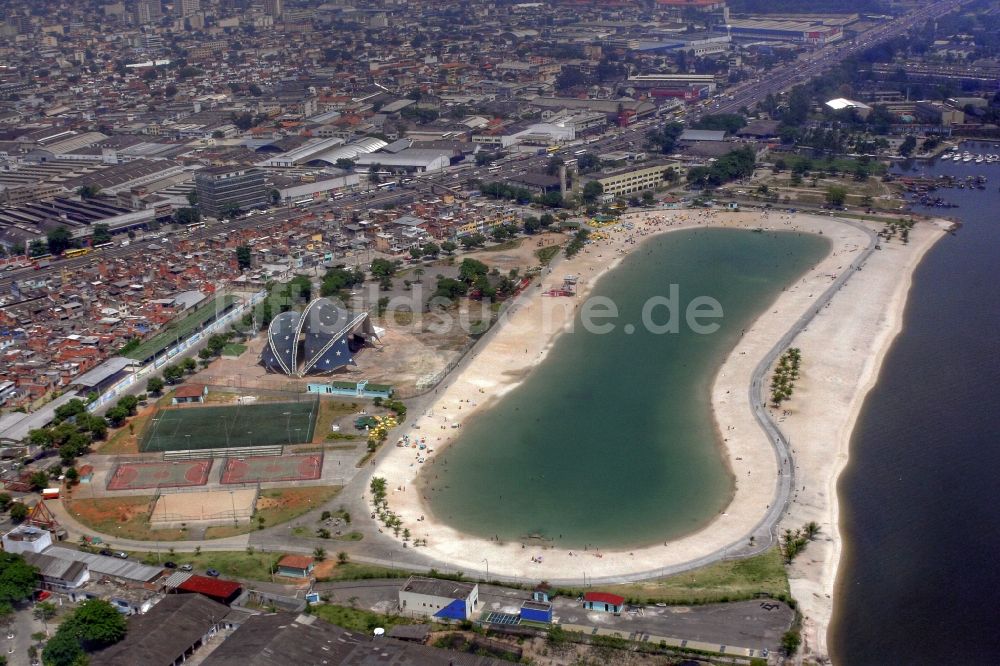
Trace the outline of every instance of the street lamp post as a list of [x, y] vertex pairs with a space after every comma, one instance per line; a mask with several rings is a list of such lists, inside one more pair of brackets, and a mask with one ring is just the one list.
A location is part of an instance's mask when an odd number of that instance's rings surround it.
[[490, 579], [489, 572], [489, 566], [488, 559], [484, 557], [483, 561], [485, 562], [486, 566], [486, 583], [489, 583]]

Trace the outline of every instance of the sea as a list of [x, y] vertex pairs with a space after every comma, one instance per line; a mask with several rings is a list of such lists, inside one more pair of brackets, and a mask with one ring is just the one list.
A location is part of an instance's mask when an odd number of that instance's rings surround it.
[[[504, 541], [530, 539], [572, 549], [637, 547], [683, 536], [704, 526], [722, 511], [731, 499], [734, 481], [726, 463], [711, 413], [710, 392], [716, 372], [743, 332], [785, 288], [825, 256], [830, 242], [814, 234], [723, 229], [697, 229], [672, 232], [649, 239], [596, 284], [590, 296], [610, 299], [619, 310], [612, 333], [588, 333], [577, 319], [573, 331], [561, 335], [543, 361], [517, 386], [495, 404], [464, 423], [458, 439], [421, 472], [420, 483], [436, 518], [463, 532]], [[641, 310], [651, 297], [669, 296], [675, 284], [680, 315], [692, 300], [703, 296], [717, 300], [723, 311], [719, 331], [708, 335], [695, 332], [682, 322], [677, 333], [654, 333], [641, 324]], [[540, 341], [525, 340], [525, 353], [535, 353]], [[666, 308], [654, 311], [658, 322], [665, 323]]]
[[[946, 189], [933, 193], [958, 208], [913, 208], [916, 212], [935, 213], [961, 221], [962, 228], [935, 244], [917, 269], [905, 313], [905, 327], [885, 359], [878, 384], [869, 395], [852, 439], [849, 464], [839, 482], [844, 549], [835, 594], [834, 618], [829, 637], [834, 665], [1000, 664], [1000, 402], [996, 394], [1000, 383], [1000, 164], [940, 162], [899, 165], [896, 170], [913, 175], [987, 176], [986, 190]], [[967, 143], [962, 148], [973, 153], [1000, 154], [1000, 143]]]

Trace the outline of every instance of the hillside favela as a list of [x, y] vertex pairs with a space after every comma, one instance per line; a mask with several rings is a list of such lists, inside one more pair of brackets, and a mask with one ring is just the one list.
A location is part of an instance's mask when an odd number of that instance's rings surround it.
[[1000, 301], [1000, 0], [0, 0], [0, 666], [502, 666], [994, 665], [1000, 663], [997, 468]]

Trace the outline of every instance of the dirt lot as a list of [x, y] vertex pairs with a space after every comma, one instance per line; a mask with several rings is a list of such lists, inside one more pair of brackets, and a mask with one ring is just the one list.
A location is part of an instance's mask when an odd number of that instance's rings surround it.
[[[419, 314], [432, 296], [438, 276], [457, 277], [459, 262], [466, 257], [477, 259], [505, 274], [516, 267], [523, 276], [526, 269], [541, 265], [535, 253], [540, 248], [564, 243], [568, 237], [559, 233], [547, 233], [528, 238], [517, 239], [490, 249], [402, 268], [393, 280], [391, 289], [382, 292], [372, 281], [357, 289], [351, 301], [351, 308], [367, 308], [374, 312], [379, 298], [390, 298], [388, 308], [383, 316], [375, 316], [374, 324], [386, 331], [375, 347], [362, 350], [355, 357], [356, 366], [348, 366], [333, 375], [332, 379], [344, 381], [368, 380], [393, 385], [400, 396], [412, 395], [422, 385], [431, 384], [470, 342], [469, 330], [476, 331], [491, 315], [490, 308], [477, 302], [464, 302], [459, 311], [451, 313], [455, 325], [442, 326], [440, 317]], [[247, 351], [237, 358], [223, 357], [213, 361], [210, 366], [196, 375], [194, 381], [238, 387], [303, 391], [307, 383], [324, 380], [318, 377], [298, 379], [266, 372], [257, 360], [267, 338], [262, 334], [247, 343]]]
[[187, 539], [190, 535], [183, 529], [151, 529], [148, 518], [152, 496], [130, 496], [110, 498], [85, 498], [79, 496], [71, 500], [63, 499], [64, 507], [81, 523], [103, 534], [114, 535], [128, 539], [173, 541]]
[[517, 239], [509, 244], [503, 244], [462, 256], [480, 260], [491, 268], [495, 267], [503, 273], [505, 273], [517, 267], [522, 275], [528, 268], [540, 266], [539, 259], [535, 254], [539, 248], [566, 243], [568, 238], [565, 234], [553, 232]]

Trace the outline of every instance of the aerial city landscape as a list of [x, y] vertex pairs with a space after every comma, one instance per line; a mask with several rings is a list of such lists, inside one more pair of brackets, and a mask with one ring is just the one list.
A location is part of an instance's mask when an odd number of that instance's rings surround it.
[[329, 0], [0, 0], [0, 666], [500, 665], [1000, 664], [992, 591], [999, 589], [1000, 516], [994, 502], [1000, 418], [987, 399], [999, 379], [1000, 290], [994, 288], [1000, 228], [1000, 0]]

